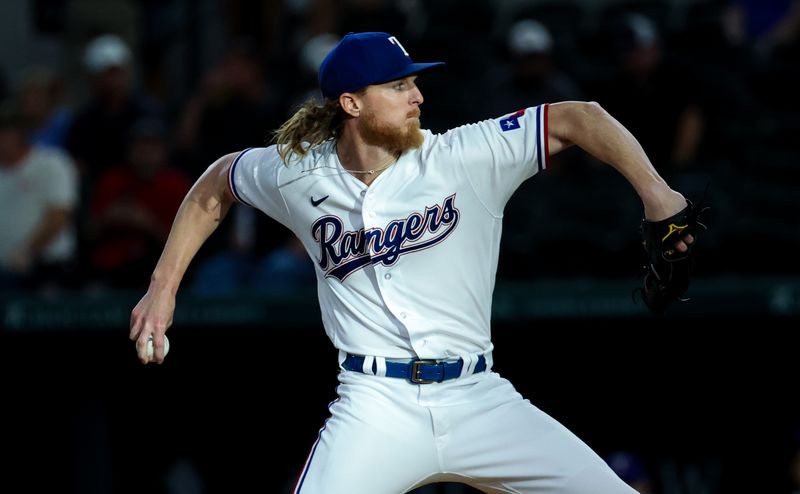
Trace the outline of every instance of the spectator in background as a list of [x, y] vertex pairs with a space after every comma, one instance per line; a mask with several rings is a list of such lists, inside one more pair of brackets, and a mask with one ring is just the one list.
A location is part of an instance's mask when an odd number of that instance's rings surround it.
[[621, 18], [619, 24], [612, 27], [610, 48], [615, 66], [615, 72], [610, 79], [601, 83], [594, 97], [637, 136], [657, 169], [662, 173], [683, 169], [694, 161], [704, 133], [705, 119], [699, 103], [701, 85], [692, 82], [690, 73], [666, 56], [656, 26], [646, 17], [639, 14], [627, 14]]
[[148, 278], [143, 268], [156, 260], [165, 241], [174, 216], [190, 185], [189, 179], [180, 171], [170, 166], [167, 153], [166, 128], [160, 120], [146, 119], [138, 122], [131, 129], [125, 162], [107, 170], [100, 176], [92, 198], [88, 228], [90, 262], [94, 277], [105, 285], [115, 287], [134, 287], [148, 284]]
[[316, 275], [304, 249], [296, 237], [282, 225], [269, 218], [261, 218], [253, 213], [253, 209], [235, 203], [227, 215], [232, 218], [230, 229], [225, 231], [225, 247], [205, 257], [201, 257], [191, 278], [190, 290], [194, 295], [209, 296], [232, 296], [238, 293], [268, 292], [274, 289], [289, 289], [305, 286], [313, 286], [316, 282]]
[[290, 113], [286, 116], [291, 116], [297, 108], [310, 98], [314, 98], [321, 102], [323, 98], [318, 86], [318, 69], [322, 61], [338, 42], [340, 38], [330, 33], [323, 33], [312, 37], [303, 44], [299, 56], [299, 66], [301, 73], [297, 86], [293, 87], [294, 94], [291, 98], [292, 102], [287, 109]]
[[50, 68], [42, 66], [30, 67], [25, 73], [18, 89], [18, 94], [21, 110], [29, 126], [29, 140], [34, 144], [66, 149], [67, 136], [72, 123], [73, 116], [71, 110], [63, 104], [63, 81], [59, 75]]
[[91, 94], [88, 102], [78, 111], [68, 136], [67, 147], [90, 183], [107, 168], [125, 161], [126, 142], [133, 124], [143, 118], [160, 116], [160, 110], [157, 104], [141, 96], [134, 90], [132, 74], [132, 52], [121, 38], [112, 34], [105, 34], [94, 39], [87, 45], [84, 55], [84, 65], [91, 78]]
[[[285, 118], [283, 106], [271, 96], [259, 55], [247, 39], [239, 39], [232, 42], [222, 59], [205, 74], [203, 81], [182, 111], [176, 131], [176, 162], [191, 177], [198, 177], [217, 156], [239, 149], [262, 146], [271, 138], [270, 133]], [[198, 256], [198, 268], [206, 258], [213, 258], [222, 253], [220, 260], [230, 261], [239, 257], [253, 255], [255, 251], [275, 246], [286, 235], [274, 236], [273, 229], [282, 227], [269, 218], [257, 218], [251, 210], [234, 213], [241, 221], [222, 223], [218, 234], [210, 239]], [[245, 246], [238, 239], [248, 236], [254, 238], [253, 243]], [[240, 228], [252, 228], [259, 231], [241, 231]], [[215, 291], [222, 289], [220, 285], [210, 287]]]
[[608, 456], [606, 460], [613, 471], [625, 482], [641, 494], [653, 494], [653, 488], [651, 479], [643, 462], [640, 457], [628, 451], [617, 451]]
[[[230, 296], [247, 290], [253, 277], [255, 244], [258, 226], [257, 218], [252, 212], [250, 208], [246, 208], [241, 205], [233, 205], [228, 215], [232, 217], [233, 226], [225, 232], [224, 245], [216, 251], [205, 257], [201, 257], [191, 280], [191, 290], [193, 294], [204, 296]], [[273, 228], [284, 229], [279, 224], [275, 224]]]
[[272, 291], [277, 292], [305, 287], [311, 288], [316, 286], [316, 276], [313, 263], [309, 260], [307, 252], [298, 238], [292, 234], [285, 243], [272, 251], [256, 264], [251, 286], [255, 292], [268, 293]]
[[762, 61], [768, 58], [774, 49], [796, 40], [800, 37], [800, 0], [733, 0], [725, 13], [724, 24], [727, 34], [735, 43], [748, 43], [752, 45], [756, 58]]
[[25, 122], [21, 112], [13, 103], [5, 103], [0, 110], [0, 233], [0, 288], [36, 287], [52, 283], [58, 284], [64, 281], [75, 253], [75, 240], [73, 228], [73, 216], [78, 196], [77, 174], [73, 163], [69, 157], [56, 149], [32, 145], [28, 141]]
[[190, 175], [197, 176], [218, 156], [238, 149], [264, 145], [270, 137], [269, 133], [284, 119], [283, 110], [279, 110], [271, 96], [259, 57], [247, 40], [237, 40], [232, 43], [221, 60], [205, 74], [202, 82], [183, 109], [177, 127], [176, 150], [183, 167]]
[[582, 95], [576, 83], [568, 76], [559, 70], [552, 55], [553, 39], [549, 31], [543, 24], [531, 19], [524, 19], [515, 23], [510, 29], [507, 40], [507, 52], [510, 63], [498, 69], [488, 72], [487, 90], [485, 117], [493, 117], [501, 114], [509, 109], [518, 109], [549, 102], [582, 99]]

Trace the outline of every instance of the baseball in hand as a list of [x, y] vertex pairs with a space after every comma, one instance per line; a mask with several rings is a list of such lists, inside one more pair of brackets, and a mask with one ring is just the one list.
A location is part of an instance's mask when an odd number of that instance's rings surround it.
[[[148, 360], [152, 361], [154, 358], [154, 348], [153, 337], [152, 335], [148, 337], [146, 350], [147, 354]], [[166, 335], [164, 335], [164, 357], [168, 354], [170, 346], [169, 341]]]

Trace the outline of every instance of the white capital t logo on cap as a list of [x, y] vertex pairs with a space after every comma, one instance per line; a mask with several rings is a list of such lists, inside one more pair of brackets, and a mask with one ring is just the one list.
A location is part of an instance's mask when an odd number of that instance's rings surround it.
[[407, 57], [410, 57], [409, 53], [408, 53], [399, 41], [395, 36], [390, 36], [388, 39], [391, 43], [397, 45], [403, 52]]

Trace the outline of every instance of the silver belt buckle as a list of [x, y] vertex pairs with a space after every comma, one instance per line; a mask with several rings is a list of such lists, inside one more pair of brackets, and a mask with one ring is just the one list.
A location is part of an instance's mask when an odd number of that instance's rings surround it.
[[416, 360], [411, 363], [412, 366], [410, 379], [412, 383], [421, 384], [427, 384], [437, 382], [433, 380], [422, 379], [418, 376], [421, 372], [420, 365], [436, 365], [440, 363], [435, 360]]

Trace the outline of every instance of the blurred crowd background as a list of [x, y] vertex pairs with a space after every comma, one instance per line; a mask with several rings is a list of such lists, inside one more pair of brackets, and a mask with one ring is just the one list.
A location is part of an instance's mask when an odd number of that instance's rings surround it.
[[[446, 60], [447, 68], [419, 79], [424, 95], [423, 124], [436, 132], [547, 102], [576, 99], [597, 101], [632, 131], [669, 183], [695, 201], [705, 200], [713, 208], [707, 220], [713, 226], [699, 246], [707, 252], [700, 275], [739, 273], [797, 275], [800, 268], [793, 255], [800, 243], [797, 221], [798, 133], [800, 126], [799, 6], [793, 1], [535, 1], [439, 0], [434, 2], [365, 0], [219, 1], [23, 0], [3, 3], [0, 144], [0, 286], [13, 290], [145, 288], [177, 208], [192, 182], [221, 154], [270, 143], [273, 130], [308, 97], [317, 97], [316, 72], [319, 62], [344, 32], [379, 29], [396, 34], [416, 60]], [[576, 150], [554, 158], [551, 171], [523, 186], [508, 207], [499, 278], [547, 276], [631, 276], [641, 252], [635, 232], [642, 206], [628, 184], [610, 169]], [[267, 289], [280, 278], [280, 284], [314, 282], [310, 262], [283, 226], [238, 205], [201, 253], [188, 275], [187, 290], [212, 294]]]
[[[145, 289], [181, 199], [206, 167], [223, 154], [271, 143], [272, 133], [306, 98], [317, 98], [316, 69], [328, 50], [348, 31], [387, 31], [397, 36], [416, 61], [446, 61], [445, 69], [420, 76], [423, 126], [438, 132], [539, 104], [564, 100], [596, 100], [637, 136], [658, 170], [674, 188], [712, 208], [706, 219], [712, 228], [700, 236], [698, 278], [739, 280], [725, 289], [745, 288], [750, 277], [798, 278], [800, 196], [800, 0], [786, 0], [8, 0], [0, 8], [0, 302], [32, 295], [56, 301]], [[550, 170], [523, 185], [507, 206], [499, 270], [500, 282], [587, 277], [634, 280], [641, 266], [641, 248], [636, 231], [643, 209], [628, 183], [611, 169], [573, 148], [554, 158]], [[108, 423], [142, 420], [135, 412], [110, 404], [116, 399], [135, 406], [97, 383], [63, 420], [35, 436], [46, 444], [51, 433], [66, 444], [45, 454], [42, 464], [67, 474], [68, 480], [38, 479], [42, 485], [72, 492], [224, 492], [233, 480], [184, 449], [198, 441], [186, 425], [171, 454], [162, 453], [155, 480], [144, 481], [135, 461], [152, 453], [134, 433]], [[181, 293], [224, 298], [314, 287], [313, 264], [288, 230], [256, 211], [237, 205], [196, 257]], [[794, 409], [782, 409], [774, 425], [776, 434], [761, 462], [723, 461], [724, 453], [693, 455], [676, 445], [671, 461], [650, 450], [642, 457], [607, 440], [602, 451], [619, 474], [646, 494], [708, 494], [755, 491], [737, 487], [730, 465], [768, 466], [763, 492], [800, 493], [800, 437], [792, 432], [800, 423]], [[279, 473], [261, 479], [254, 459], [244, 461], [252, 470], [234, 485], [280, 486], [271, 492], [287, 492], [313, 436], [302, 436], [289, 447], [265, 433], [270, 448], [291, 452]], [[187, 417], [208, 404], [196, 397], [182, 404], [151, 372], [144, 379]], [[77, 370], [54, 350], [40, 357], [41, 364], [93, 379], [93, 370]], [[782, 397], [797, 403], [797, 373], [782, 376]], [[687, 373], [681, 376], [701, 403], [714, 393]], [[125, 363], [123, 381], [138, 386], [143, 377]], [[783, 346], [779, 365], [796, 365], [796, 354]], [[18, 336], [16, 348], [34, 352], [34, 342]], [[169, 384], [183, 386], [190, 377], [173, 373]], [[468, 492], [451, 485], [424, 492]], [[566, 390], [549, 404], [572, 403]], [[680, 437], [679, 425], [649, 424], [673, 431]], [[27, 406], [54, 405], [40, 396]], [[193, 370], [207, 364], [198, 360], [182, 363]], [[271, 344], [265, 337], [250, 334], [251, 342]], [[719, 410], [736, 403], [732, 391]], [[639, 396], [625, 392], [634, 408]], [[38, 446], [28, 446], [30, 455], [39, 456]], [[722, 419], [707, 414], [705, 425]], [[240, 411], [222, 416], [235, 422]], [[39, 470], [28, 465], [19, 476]], [[761, 440], [745, 433], [743, 442]], [[772, 351], [763, 341], [754, 348]]]

